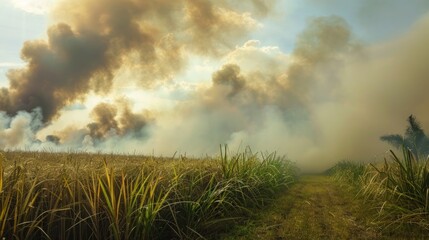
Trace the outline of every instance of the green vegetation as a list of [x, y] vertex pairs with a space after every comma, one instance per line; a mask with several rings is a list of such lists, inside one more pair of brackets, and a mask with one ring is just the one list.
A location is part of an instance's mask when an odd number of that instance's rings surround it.
[[429, 154], [429, 138], [419, 124], [414, 116], [410, 115], [407, 119], [408, 125], [404, 135], [395, 134], [385, 135], [379, 138], [383, 141], [385, 141], [400, 150], [403, 146], [412, 151], [415, 156], [426, 158]]
[[0, 238], [9, 239], [194, 239], [212, 236], [218, 231], [226, 231], [232, 222], [247, 216], [255, 208], [263, 206], [281, 190], [295, 181], [295, 164], [273, 154], [265, 155], [254, 154], [248, 149], [242, 153], [228, 157], [226, 146], [217, 159], [168, 159], [133, 156], [68, 153], [2, 152], [0, 156]]
[[361, 163], [359, 163], [348, 161], [342, 161], [338, 163], [334, 166], [335, 167], [330, 168], [326, 173], [331, 176], [339, 183], [351, 186], [355, 188], [360, 186], [362, 176], [364, 175], [365, 171], [365, 165]]
[[342, 188], [330, 177], [323, 175], [311, 175], [309, 176], [302, 176], [299, 181], [290, 188], [263, 211], [258, 212], [246, 225], [239, 226], [232, 232], [222, 238], [226, 240], [249, 239], [262, 239], [267, 240], [290, 239], [382, 239], [378, 233], [373, 229], [367, 219], [368, 209], [364, 207], [362, 202], [355, 199], [354, 194]]
[[390, 161], [385, 160], [385, 164], [381, 167], [373, 166], [368, 169], [362, 189], [362, 194], [368, 198], [373, 199], [379, 199], [380, 203], [378, 205], [380, 216], [380, 223], [389, 227], [398, 228], [412, 226], [416, 226], [422, 229], [429, 230], [429, 175], [427, 161], [419, 161], [417, 156], [414, 155], [412, 151], [404, 147], [403, 152], [403, 157], [399, 158], [392, 150], [390, 153]]
[[[425, 235], [429, 229], [429, 180], [428, 161], [419, 160], [413, 151], [404, 147], [402, 157], [398, 157], [393, 151], [390, 151], [389, 161], [386, 158], [383, 164], [370, 164], [365, 167], [360, 164], [348, 162], [348, 163], [341, 162], [330, 171], [333, 176], [342, 183], [352, 186], [359, 192], [358, 196], [374, 207], [378, 213], [374, 216], [373, 222], [383, 229], [392, 233], [399, 232], [406, 230], [408, 235], [413, 234], [417, 236]], [[336, 176], [345, 176], [340, 179]]]

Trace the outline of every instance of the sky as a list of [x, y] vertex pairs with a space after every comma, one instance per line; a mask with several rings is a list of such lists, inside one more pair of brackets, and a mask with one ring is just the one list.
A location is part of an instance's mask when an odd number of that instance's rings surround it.
[[295, 161], [302, 169], [317, 170], [326, 168], [340, 160], [371, 161], [381, 159], [389, 146], [378, 139], [384, 134], [403, 133], [408, 115], [414, 114], [424, 127], [429, 128], [429, 116], [425, 107], [429, 100], [424, 91], [429, 83], [425, 78], [428, 74], [425, 64], [429, 59], [429, 53], [425, 45], [429, 37], [429, 2], [425, 0], [253, 0], [237, 2], [231, 1], [197, 0], [160, 1], [108, 0], [101, 4], [99, 0], [0, 0], [0, 9], [0, 148], [5, 149], [56, 150], [65, 151], [72, 150], [173, 155], [176, 151], [197, 157], [216, 154], [219, 144], [228, 144], [233, 152], [248, 145], [256, 151], [275, 151]]

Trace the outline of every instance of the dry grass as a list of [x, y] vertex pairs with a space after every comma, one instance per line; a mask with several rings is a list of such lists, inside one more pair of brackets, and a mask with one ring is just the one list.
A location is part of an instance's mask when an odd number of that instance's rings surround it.
[[378, 212], [373, 218], [373, 222], [377, 224], [385, 233], [397, 236], [405, 232], [407, 236], [428, 237], [429, 223], [429, 177], [428, 160], [419, 159], [411, 150], [404, 148], [401, 157], [392, 151], [390, 151], [390, 155], [384, 161], [384, 163], [372, 164], [366, 166], [350, 163], [339, 163], [332, 171], [333, 176], [340, 182], [350, 186], [358, 192], [358, 196], [363, 200], [369, 203]]
[[232, 221], [245, 216], [253, 208], [262, 206], [280, 190], [294, 181], [295, 167], [288, 161], [273, 154], [265, 156], [254, 154], [248, 149], [243, 153], [228, 157], [225, 149], [217, 159], [186, 159], [158, 158], [139, 156], [109, 155], [76, 153], [1, 152], [0, 157], [0, 236], [9, 239], [171, 239], [202, 238], [227, 229]]

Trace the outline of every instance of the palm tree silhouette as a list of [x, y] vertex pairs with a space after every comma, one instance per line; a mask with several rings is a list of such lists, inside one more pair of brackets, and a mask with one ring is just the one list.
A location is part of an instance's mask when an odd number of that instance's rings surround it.
[[408, 125], [404, 135], [397, 134], [385, 135], [380, 137], [381, 140], [387, 142], [393, 146], [399, 149], [403, 147], [409, 148], [416, 156], [420, 156], [427, 157], [429, 153], [429, 139], [414, 116], [410, 115], [407, 119]]

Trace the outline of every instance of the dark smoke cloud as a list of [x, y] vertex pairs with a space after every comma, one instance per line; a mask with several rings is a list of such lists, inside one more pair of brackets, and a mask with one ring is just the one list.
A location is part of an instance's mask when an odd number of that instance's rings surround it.
[[103, 140], [113, 136], [125, 136], [125, 135], [139, 138], [143, 137], [143, 131], [147, 124], [152, 121], [148, 113], [144, 112], [140, 114], [135, 113], [131, 110], [130, 103], [125, 99], [120, 99], [115, 104], [103, 103], [98, 104], [91, 112], [91, 116], [93, 120], [87, 127], [89, 131], [89, 135], [92, 139], [99, 140]]
[[224, 89], [227, 94], [228, 97], [233, 97], [242, 90], [245, 86], [245, 80], [243, 76], [240, 76], [240, 68], [238, 65], [232, 64], [228, 64], [223, 66], [221, 70], [218, 71], [213, 74], [212, 81], [214, 86], [222, 86], [227, 88], [228, 89]]
[[154, 121], [149, 112], [143, 112], [139, 114], [132, 111], [130, 106], [131, 104], [125, 99], [121, 99], [118, 104], [121, 110], [120, 116], [118, 120], [121, 131], [120, 132], [124, 135], [128, 135], [136, 138], [140, 138], [144, 137], [144, 128], [150, 123]]
[[[111, 89], [115, 74], [120, 68], [127, 67], [140, 74], [133, 79], [148, 87], [159, 81], [167, 81], [186, 65], [184, 50], [202, 54], [216, 55], [231, 49], [246, 33], [257, 25], [256, 20], [236, 6], [235, 10], [226, 2], [194, 0], [166, 1], [105, 0], [102, 4], [95, 0], [66, 1], [60, 1], [53, 14], [57, 23], [49, 28], [47, 40], [27, 41], [22, 50], [22, 58], [27, 64], [26, 68], [11, 70], [8, 74], [11, 87], [0, 89], [0, 109], [10, 114], [14, 114], [21, 110], [30, 111], [37, 107], [41, 107], [44, 121], [48, 122], [56, 117], [59, 110], [65, 106], [85, 97], [89, 92], [106, 93]], [[254, 11], [261, 9], [266, 12], [269, 6], [266, 2], [254, 0]]]
[[[213, 74], [212, 80], [213, 85], [203, 96], [222, 102], [225, 97], [233, 99], [230, 104], [236, 105], [240, 108], [247, 106], [252, 108], [270, 105], [275, 105], [287, 115], [290, 112], [298, 109], [310, 111], [311, 105], [315, 100], [319, 100], [321, 91], [330, 97], [329, 88], [336, 85], [341, 79], [336, 75], [338, 68], [344, 61], [346, 57], [359, 52], [359, 44], [354, 40], [347, 24], [342, 18], [335, 16], [315, 18], [310, 20], [306, 29], [298, 36], [295, 48], [288, 63], [284, 62], [282, 67], [265, 69], [260, 68], [249, 69], [242, 73], [239, 64], [226, 64], [218, 71]], [[249, 56], [254, 61], [264, 65], [264, 59]], [[274, 59], [265, 59], [270, 64]], [[252, 48], [249, 44], [246, 48]]]
[[[37, 107], [41, 107], [44, 121], [50, 121], [60, 109], [67, 104], [86, 94], [90, 88], [91, 81], [88, 80], [96, 77], [106, 79], [110, 79], [110, 67], [113, 63], [106, 56], [107, 44], [100, 36], [90, 34], [82, 35], [73, 31], [69, 25], [63, 24], [59, 24], [51, 27], [48, 31], [49, 42], [41, 41], [32, 41], [26, 42], [22, 50], [22, 59], [29, 63], [25, 68], [21, 69], [11, 70], [8, 74], [10, 85], [9, 89], [2, 89], [0, 100], [0, 109], [5, 110], [11, 115], [21, 110], [29, 111]], [[107, 88], [110, 86], [111, 82], [107, 80], [103, 82]]]
[[61, 140], [58, 136], [52, 135], [47, 135], [46, 137], [46, 141], [49, 142], [51, 142], [57, 145], [60, 144], [60, 140]]
[[106, 103], [100, 103], [93, 109], [91, 115], [95, 122], [88, 124], [88, 128], [90, 131], [90, 136], [94, 138], [100, 139], [106, 135], [110, 132], [112, 135], [118, 133], [119, 129], [118, 124], [116, 120], [117, 111], [116, 107], [110, 104]]
[[257, 22], [247, 13], [241, 13], [228, 9], [226, 3], [220, 4], [215, 4], [215, 1], [197, 0], [187, 0], [186, 13], [186, 17], [185, 21], [188, 26], [187, 30], [189, 34], [191, 47], [190, 49], [202, 54], [208, 54], [219, 55], [233, 48], [233, 40], [241, 39], [248, 31], [253, 29], [258, 26]]

